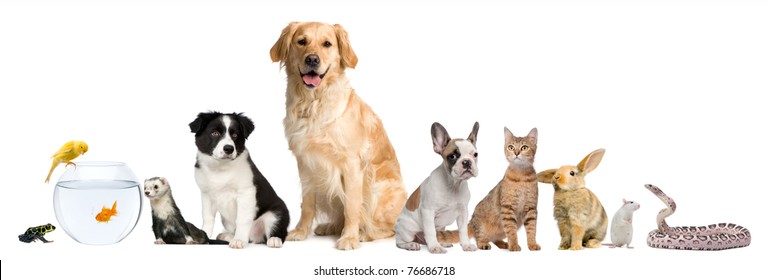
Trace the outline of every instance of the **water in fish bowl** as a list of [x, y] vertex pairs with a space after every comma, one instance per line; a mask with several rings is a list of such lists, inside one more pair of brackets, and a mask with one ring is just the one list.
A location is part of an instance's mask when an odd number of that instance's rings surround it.
[[57, 220], [68, 235], [80, 243], [96, 245], [101, 245], [117, 243], [126, 237], [133, 229], [137, 223], [141, 209], [141, 189], [137, 181], [129, 180], [74, 180], [76, 181], [58, 181], [54, 194], [54, 208]]

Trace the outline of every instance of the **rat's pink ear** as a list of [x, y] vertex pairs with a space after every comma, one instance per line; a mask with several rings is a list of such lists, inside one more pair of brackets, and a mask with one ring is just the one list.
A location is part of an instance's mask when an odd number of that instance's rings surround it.
[[624, 197], [623, 202], [625, 204], [629, 203], [628, 202]]

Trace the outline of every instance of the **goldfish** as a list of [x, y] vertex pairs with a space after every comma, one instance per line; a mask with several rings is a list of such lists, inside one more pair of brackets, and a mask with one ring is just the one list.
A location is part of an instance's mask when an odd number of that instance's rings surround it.
[[113, 204], [111, 209], [106, 207], [107, 206], [102, 206], [102, 208], [101, 212], [96, 215], [95, 218], [99, 223], [104, 222], [106, 223], [110, 221], [112, 216], [116, 216], [117, 212], [116, 207], [117, 202], [116, 200]]
[[66, 163], [66, 167], [71, 164], [76, 166], [76, 164], [71, 161], [81, 155], [85, 154], [88, 150], [88, 146], [85, 142], [81, 141], [74, 140], [66, 143], [52, 156], [52, 164], [49, 172], [45, 180], [45, 183], [48, 183], [53, 172], [56, 167], [61, 163]]

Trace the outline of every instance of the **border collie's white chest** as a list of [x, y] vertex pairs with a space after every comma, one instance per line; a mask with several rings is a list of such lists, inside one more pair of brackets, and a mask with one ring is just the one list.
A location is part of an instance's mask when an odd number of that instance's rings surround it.
[[198, 162], [199, 168], [195, 168], [195, 179], [202, 193], [210, 196], [223, 215], [228, 214], [226, 209], [236, 205], [228, 205], [237, 200], [237, 197], [251, 197], [255, 200], [256, 187], [253, 184], [253, 175], [247, 160], [248, 154], [244, 153], [233, 160], [217, 160], [203, 153], [198, 153]]

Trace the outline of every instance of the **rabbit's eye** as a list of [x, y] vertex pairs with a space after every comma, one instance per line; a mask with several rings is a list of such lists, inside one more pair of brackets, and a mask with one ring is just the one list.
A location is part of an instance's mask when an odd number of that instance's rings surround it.
[[569, 175], [570, 174], [572, 176], [576, 175], [575, 174], [575, 172], [574, 171], [570, 171]]
[[509, 150], [513, 150], [514, 148], [514, 146], [512, 145], [508, 145], [507, 148]]

